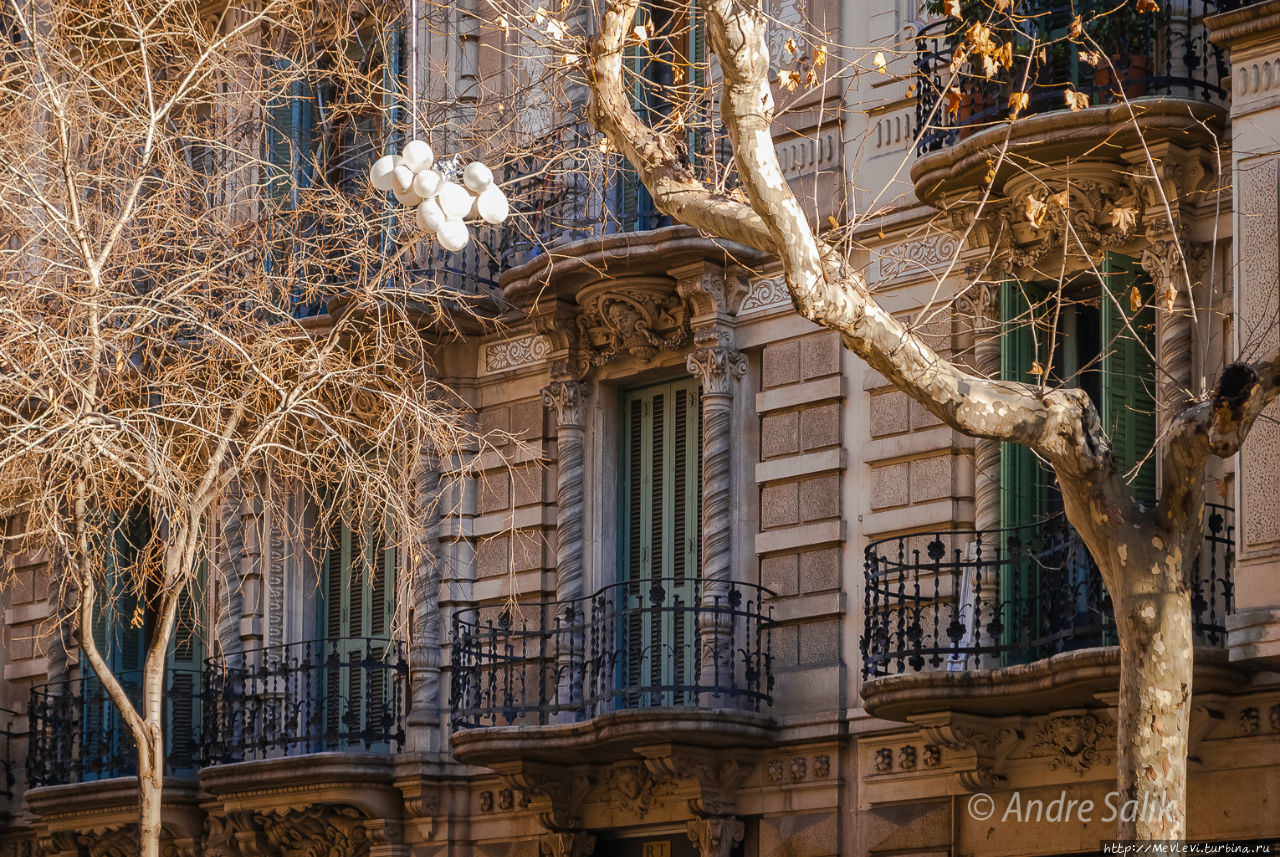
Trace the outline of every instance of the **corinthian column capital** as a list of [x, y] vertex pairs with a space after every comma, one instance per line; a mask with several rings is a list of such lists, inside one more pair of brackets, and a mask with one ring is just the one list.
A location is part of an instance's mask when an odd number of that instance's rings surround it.
[[552, 381], [552, 383], [542, 390], [543, 406], [554, 409], [557, 419], [557, 425], [561, 427], [575, 426], [580, 427], [585, 425], [585, 408], [587, 393], [584, 384], [578, 381], [566, 380]]
[[689, 372], [698, 378], [701, 383], [704, 395], [728, 395], [731, 391], [733, 380], [744, 375], [747, 369], [747, 358], [741, 351], [725, 346], [714, 346], [697, 349], [687, 356], [687, 367]]

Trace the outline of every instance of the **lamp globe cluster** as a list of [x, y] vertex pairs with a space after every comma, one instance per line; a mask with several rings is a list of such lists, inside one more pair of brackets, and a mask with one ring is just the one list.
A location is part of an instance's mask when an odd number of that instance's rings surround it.
[[406, 144], [399, 155], [386, 155], [376, 160], [370, 170], [370, 182], [378, 191], [391, 191], [399, 203], [415, 208], [416, 222], [421, 229], [434, 233], [439, 244], [451, 253], [462, 250], [470, 242], [470, 231], [466, 220], [480, 220], [495, 225], [504, 222], [509, 212], [508, 200], [502, 190], [494, 183], [492, 170], [483, 163], [474, 161], [459, 169], [457, 162], [437, 164], [433, 151], [427, 142], [415, 139]]

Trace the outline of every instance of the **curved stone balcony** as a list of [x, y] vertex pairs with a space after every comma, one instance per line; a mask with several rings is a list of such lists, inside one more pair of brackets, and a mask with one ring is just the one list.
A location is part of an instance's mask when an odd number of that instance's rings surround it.
[[[1170, 144], [1186, 151], [1215, 145], [1214, 127], [1224, 121], [1228, 67], [1222, 51], [1209, 41], [1204, 17], [1239, 5], [1238, 0], [1192, 0], [1179, 4], [1160, 4], [1159, 12], [1138, 13], [1135, 6], [1094, 0], [1028, 0], [1009, 14], [995, 14], [988, 22], [993, 40], [1009, 48], [1008, 64], [989, 65], [973, 50], [960, 54], [964, 29], [949, 17], [921, 29], [916, 38], [918, 156], [911, 175], [919, 198], [941, 208], [951, 206], [961, 194], [990, 187], [998, 196], [1007, 182], [1040, 167], [1084, 159], [1124, 166], [1126, 156], [1146, 156], [1138, 134], [1150, 145]], [[1088, 38], [1068, 40], [1071, 21], [1079, 15]], [[1085, 106], [1075, 111], [1068, 108], [1067, 92]], [[1015, 95], [1027, 99], [1015, 113]], [[1007, 146], [1003, 162], [996, 155]]]
[[[864, 629], [861, 641], [864, 705], [868, 711], [891, 720], [942, 707], [984, 713], [1035, 706], [1061, 706], [1117, 687], [1119, 663], [1112, 606], [1096, 565], [1078, 536], [1060, 516], [1035, 527], [992, 532], [962, 531], [917, 534], [876, 541], [865, 550]], [[1191, 586], [1192, 609], [1198, 645], [1219, 655], [1203, 657], [1206, 669], [1224, 659], [1225, 621], [1233, 606], [1234, 529], [1231, 508], [1209, 505], [1204, 541]]]
[[616, 583], [575, 601], [467, 609], [454, 616], [451, 696], [454, 753], [463, 762], [483, 764], [518, 753], [526, 758], [562, 759], [589, 754], [591, 762], [620, 758], [645, 741], [691, 741], [700, 745], [764, 743], [770, 731], [773, 682], [770, 609], [761, 603], [771, 593], [753, 584], [686, 578], [657, 578]]

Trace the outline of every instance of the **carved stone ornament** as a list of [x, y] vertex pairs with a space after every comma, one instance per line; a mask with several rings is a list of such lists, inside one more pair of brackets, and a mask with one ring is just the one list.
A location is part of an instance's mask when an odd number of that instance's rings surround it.
[[[989, 202], [979, 211], [972, 207], [958, 210], [953, 216], [953, 226], [969, 230], [971, 245], [988, 247], [994, 250], [1002, 268], [1013, 267], [1031, 268], [1051, 253], [1065, 251], [1078, 256], [1084, 250], [1091, 254], [1101, 250], [1118, 247], [1131, 239], [1144, 214], [1146, 202], [1135, 178], [1120, 182], [1080, 178], [1065, 185], [1031, 186], [1025, 194], [1010, 190], [1010, 198]], [[1132, 215], [1116, 216], [1117, 211]]]
[[813, 758], [813, 771], [814, 777], [820, 779], [830, 776], [830, 757], [826, 755], [820, 755]]
[[583, 831], [544, 833], [539, 839], [539, 845], [541, 857], [588, 857], [593, 854], [596, 842], [595, 837]]
[[1105, 716], [1087, 715], [1069, 715], [1051, 718], [1039, 725], [1031, 744], [1026, 753], [1027, 757], [1046, 756], [1051, 758], [1051, 767], [1069, 770], [1081, 776], [1098, 762], [1105, 762], [1108, 758], [1103, 751], [1114, 746], [1113, 725]]
[[729, 395], [732, 381], [743, 376], [747, 370], [746, 356], [741, 352], [728, 347], [716, 346], [697, 350], [689, 354], [686, 361], [688, 371], [700, 380], [704, 395]]
[[388, 825], [381, 820], [369, 819], [356, 808], [348, 806], [317, 805], [303, 808], [280, 809], [260, 812], [246, 811], [228, 813], [219, 836], [230, 848], [230, 853], [246, 857], [276, 857], [283, 854], [299, 857], [331, 857], [337, 853], [346, 857], [368, 857], [372, 846], [393, 843], [400, 838], [398, 825]]
[[688, 835], [701, 857], [729, 857], [736, 845], [742, 841], [746, 828], [741, 820], [733, 817], [718, 817], [699, 818], [689, 821], [686, 827]]
[[640, 762], [629, 762], [615, 766], [610, 772], [608, 778], [608, 789], [611, 802], [618, 811], [632, 814], [641, 818], [657, 803], [659, 791], [648, 769]]
[[581, 426], [585, 424], [587, 391], [585, 385], [580, 382], [559, 380], [552, 383], [541, 392], [544, 406], [553, 410], [557, 418], [557, 424], [561, 426]]
[[899, 767], [903, 770], [914, 770], [917, 763], [917, 748], [913, 745], [903, 745], [899, 751]]
[[881, 748], [876, 750], [874, 766], [877, 773], [886, 773], [892, 770], [893, 766], [893, 752], [891, 748]]
[[1260, 726], [1260, 714], [1258, 709], [1253, 707], [1243, 708], [1240, 714], [1238, 722], [1238, 733], [1242, 736], [1249, 736], [1258, 733]]
[[581, 342], [589, 351], [588, 360], [591, 365], [601, 365], [624, 353], [648, 361], [659, 351], [678, 349], [688, 341], [690, 332], [687, 309], [682, 298], [671, 290], [669, 283], [663, 279], [643, 280], [612, 281], [585, 289], [578, 296], [581, 309], [577, 322]]
[[560, 766], [522, 761], [515, 761], [509, 764], [491, 765], [509, 787], [522, 795], [533, 808], [539, 824], [547, 831], [554, 833], [579, 831], [582, 827], [581, 806], [596, 780], [594, 769], [586, 767]]
[[659, 745], [650, 747], [638, 747], [637, 752], [644, 757], [646, 767], [664, 793], [685, 792], [692, 790], [693, 794], [687, 801], [690, 812], [701, 817], [733, 815], [736, 811], [737, 791], [752, 769], [749, 763], [720, 753], [686, 746]]

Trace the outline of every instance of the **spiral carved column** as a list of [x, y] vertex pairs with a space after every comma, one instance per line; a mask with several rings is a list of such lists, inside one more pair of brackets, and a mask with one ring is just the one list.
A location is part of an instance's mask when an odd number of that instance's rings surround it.
[[1157, 431], [1163, 430], [1174, 413], [1186, 404], [1193, 393], [1193, 341], [1191, 292], [1207, 254], [1205, 245], [1196, 242], [1156, 241], [1144, 250], [1141, 261], [1143, 268], [1153, 280], [1157, 310], [1156, 353], [1158, 364], [1156, 397], [1157, 409]]
[[441, 517], [440, 503], [441, 475], [438, 462], [432, 456], [423, 461], [416, 488], [415, 504], [419, 526], [411, 593], [413, 608], [410, 651], [411, 683], [411, 702], [410, 725], [428, 728], [439, 724], [441, 649], [443, 638], [439, 605], [442, 570], [438, 547], [438, 530]]
[[556, 380], [543, 390], [543, 404], [555, 411], [557, 422], [557, 495], [556, 545], [557, 563], [556, 596], [560, 607], [555, 621], [562, 630], [557, 636], [557, 658], [559, 674], [558, 704], [574, 710], [582, 701], [583, 616], [577, 614], [584, 591], [584, 516], [586, 388], [580, 381]]
[[[994, 284], [977, 283], [959, 301], [961, 311], [972, 319], [974, 367], [979, 375], [989, 378], [998, 378], [1001, 370], [1001, 332], [997, 288]], [[1001, 457], [1000, 442], [989, 439], [978, 439], [975, 443], [975, 528], [984, 533], [992, 532], [1000, 527]]]
[[[732, 490], [732, 390], [735, 380], [745, 374], [747, 367], [746, 355], [730, 347], [719, 345], [696, 349], [687, 358], [687, 369], [700, 380], [702, 387], [702, 521], [701, 576], [704, 580], [701, 602], [703, 607], [726, 607], [732, 578], [731, 558]], [[732, 618], [714, 610], [700, 613], [701, 684], [722, 686], [733, 681], [731, 648]]]

